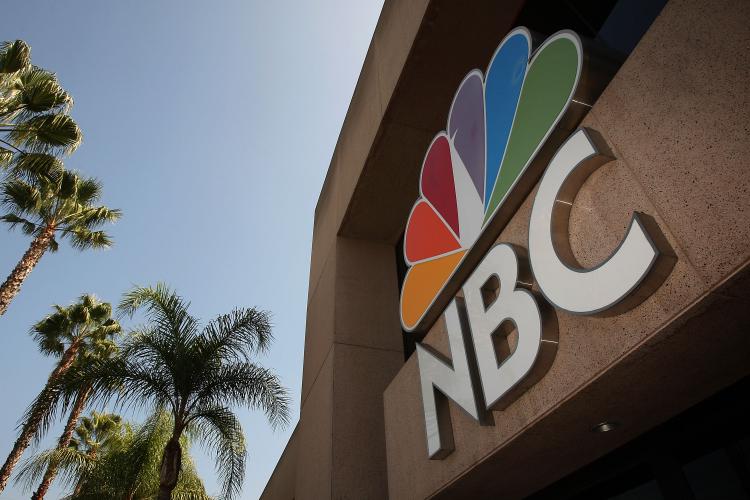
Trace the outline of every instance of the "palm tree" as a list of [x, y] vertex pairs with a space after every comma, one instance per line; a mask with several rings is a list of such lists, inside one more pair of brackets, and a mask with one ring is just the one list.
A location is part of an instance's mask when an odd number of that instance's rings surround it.
[[2, 203], [7, 210], [1, 219], [13, 227], [20, 225], [23, 230], [34, 238], [28, 250], [8, 278], [0, 287], [0, 315], [4, 314], [10, 302], [20, 289], [23, 282], [45, 252], [57, 248], [56, 233], [71, 236], [74, 245], [83, 248], [109, 246], [109, 241], [105, 234], [93, 229], [108, 221], [116, 220], [120, 215], [119, 211], [94, 206], [102, 189], [94, 179], [81, 179], [73, 172], [65, 172], [58, 156], [72, 153], [81, 143], [82, 135], [78, 126], [68, 114], [73, 104], [73, 99], [62, 87], [54, 74], [31, 64], [29, 46], [20, 40], [0, 44], [0, 168], [9, 174], [2, 186]]
[[34, 152], [69, 154], [80, 145], [82, 138], [80, 129], [68, 113], [73, 104], [73, 99], [60, 85], [55, 74], [32, 65], [30, 59], [30, 48], [24, 41], [17, 41], [0, 43], [0, 166], [6, 166], [20, 159], [25, 153]]
[[111, 413], [102, 413], [93, 411], [90, 416], [84, 416], [74, 430], [74, 435], [65, 449], [59, 447], [41, 452], [26, 460], [23, 464], [15, 480], [16, 483], [23, 483], [26, 489], [30, 489], [49, 468], [52, 463], [57, 463], [63, 482], [69, 485], [75, 485], [73, 496], [79, 493], [102, 453], [106, 454], [111, 449], [118, 448], [127, 437], [132, 435], [132, 430], [129, 424], [125, 423], [119, 415]]
[[152, 287], [137, 287], [126, 293], [119, 307], [120, 312], [131, 316], [138, 310], [144, 311], [148, 323], [132, 332], [115, 358], [94, 363], [79, 376], [92, 381], [95, 392], [116, 398], [116, 403], [168, 409], [171, 417], [171, 435], [162, 450], [159, 471], [158, 500], [170, 500], [184, 468], [183, 451], [180, 440], [187, 432], [214, 450], [217, 471], [223, 482], [223, 497], [232, 498], [238, 494], [244, 478], [246, 451], [242, 426], [231, 408], [240, 405], [263, 410], [272, 426], [288, 423], [289, 414], [289, 396], [273, 372], [251, 362], [253, 355], [267, 350], [273, 340], [268, 313], [252, 308], [234, 310], [228, 314], [218, 316], [201, 329], [198, 320], [188, 313], [189, 304], [162, 283]]
[[[71, 442], [75, 428], [92, 391], [91, 385], [87, 385], [80, 388], [75, 395], [75, 400], [62, 434], [59, 439], [57, 449], [62, 450], [66, 449]], [[117, 345], [109, 338], [95, 339], [90, 350], [80, 353], [71, 369], [75, 370], [90, 363], [96, 359], [107, 359], [117, 352]], [[42, 500], [46, 494], [57, 474], [59, 463], [51, 460], [36, 491], [32, 496], [32, 500]]]
[[[110, 446], [89, 470], [81, 487], [71, 496], [71, 500], [134, 499], [154, 499], [158, 494], [160, 482], [159, 467], [163, 450], [173, 433], [171, 416], [169, 412], [159, 409], [133, 432], [125, 435], [116, 446]], [[189, 500], [209, 500], [189, 452], [191, 442], [186, 434], [180, 437], [180, 445], [183, 451], [183, 468], [174, 491], [174, 498]]]
[[0, 186], [0, 205], [5, 211], [0, 220], [10, 224], [11, 229], [20, 226], [23, 232], [33, 237], [28, 249], [0, 288], [0, 315], [4, 314], [13, 298], [17, 295], [23, 282], [47, 250], [54, 251], [58, 249], [57, 237], [69, 239], [73, 247], [80, 249], [109, 247], [112, 243], [110, 238], [103, 230], [98, 230], [104, 223], [116, 221], [121, 216], [121, 211], [97, 205], [101, 195], [101, 184], [93, 178], [81, 178], [77, 173], [65, 170], [60, 161], [53, 156], [45, 154], [26, 154], [16, 165], [16, 175], [10, 176]]
[[[113, 448], [123, 440], [123, 432], [132, 435], [130, 425], [124, 427], [122, 419], [119, 415], [111, 413], [102, 413], [94, 411], [89, 417], [84, 417], [79, 425], [75, 430], [75, 435], [68, 444], [69, 451], [81, 454], [84, 458], [84, 463], [87, 461], [92, 463], [97, 459], [99, 454], [102, 450], [106, 451]], [[74, 496], [80, 493], [84, 485], [86, 476], [79, 473], [76, 478], [75, 483]], [[58, 447], [58, 451], [64, 451], [65, 449]]]
[[69, 447], [91, 459], [95, 459], [102, 449], [106, 450], [111, 444], [113, 440], [120, 439], [123, 432], [130, 427], [123, 427], [123, 421], [121, 416], [113, 413], [100, 412], [94, 411], [88, 416], [84, 416], [75, 430], [75, 435], [71, 439], [69, 443]]
[[[68, 373], [82, 352], [91, 351], [96, 344], [110, 338], [121, 330], [119, 323], [111, 317], [111, 305], [100, 301], [92, 295], [83, 295], [78, 302], [68, 307], [54, 306], [55, 311], [33, 326], [31, 332], [42, 353], [48, 355], [54, 355], [60, 358], [43, 389], [27, 410], [22, 420], [21, 432], [0, 471], [0, 493], [4, 490], [13, 469], [26, 449], [34, 438], [39, 438], [47, 429], [60, 402], [62, 393], [60, 384], [62, 377]], [[85, 385], [73, 388], [76, 392]]]
[[[172, 434], [170, 413], [159, 409], [141, 425], [134, 427], [124, 422], [118, 415], [94, 412], [90, 417], [84, 417], [76, 430], [76, 435], [68, 448], [45, 451], [25, 462], [17, 479], [28, 486], [40, 476], [50, 462], [56, 461], [59, 465], [64, 487], [74, 488], [72, 494], [66, 497], [71, 500], [136, 499], [152, 499], [157, 495], [159, 484], [159, 463], [164, 447]], [[209, 500], [189, 453], [190, 441], [184, 434], [181, 439], [181, 445], [184, 452], [184, 467], [174, 494], [174, 498], [188, 500]]]

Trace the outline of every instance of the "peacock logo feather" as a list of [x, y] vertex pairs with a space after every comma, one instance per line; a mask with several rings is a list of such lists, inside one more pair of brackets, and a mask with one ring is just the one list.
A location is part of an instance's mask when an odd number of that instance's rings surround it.
[[479, 70], [469, 72], [458, 88], [449, 111], [446, 130], [437, 134], [430, 145], [423, 161], [420, 178], [420, 196], [411, 211], [407, 224], [404, 243], [404, 257], [409, 268], [402, 288], [400, 313], [403, 329], [413, 331], [430, 308], [437, 296], [461, 264], [465, 255], [498, 212], [517, 180], [529, 165], [569, 105], [577, 86], [582, 66], [581, 40], [572, 32], [563, 31], [551, 36], [532, 55], [530, 32], [525, 28], [519, 27], [510, 32], [500, 44], [490, 62], [485, 75]]

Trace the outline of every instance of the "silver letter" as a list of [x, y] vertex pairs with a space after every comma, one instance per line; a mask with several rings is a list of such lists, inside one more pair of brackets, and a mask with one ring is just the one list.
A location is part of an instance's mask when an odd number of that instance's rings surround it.
[[[549, 368], [556, 352], [557, 344], [557, 329], [553, 314], [543, 314], [530, 290], [516, 289], [517, 285], [530, 288], [532, 283], [528, 276], [519, 277], [519, 262], [514, 248], [507, 244], [501, 244], [493, 247], [467, 281], [463, 289], [478, 365], [483, 393], [487, 408], [502, 409], [531, 384], [535, 383]], [[517, 344], [513, 350], [505, 338], [514, 328], [517, 332]]]
[[[428, 447], [428, 455], [430, 459], [442, 459], [453, 451], [454, 447], [451, 421], [446, 397], [451, 399], [469, 414], [473, 418], [483, 423], [484, 411], [478, 404], [475, 392], [475, 386], [472, 382], [472, 369], [466, 339], [457, 303], [463, 299], [457, 297], [449, 305], [444, 314], [451, 355], [451, 366], [441, 358], [440, 354], [421, 344], [416, 345]], [[441, 394], [436, 394], [438, 390]]]
[[[568, 226], [570, 208], [580, 187], [590, 174], [612, 158], [600, 154], [585, 129], [580, 129], [561, 146], [550, 163], [541, 181], [533, 204], [529, 228], [529, 252], [534, 275], [544, 296], [556, 307], [576, 314], [591, 314], [610, 308], [630, 295], [642, 300], [647, 295], [636, 296], [632, 293], [644, 279], [668, 244], [650, 217], [635, 213], [624, 239], [612, 255], [600, 265], [591, 269], [583, 269], [576, 261], [570, 249]], [[670, 265], [655, 274], [663, 281], [674, 263], [674, 259], [666, 259]]]

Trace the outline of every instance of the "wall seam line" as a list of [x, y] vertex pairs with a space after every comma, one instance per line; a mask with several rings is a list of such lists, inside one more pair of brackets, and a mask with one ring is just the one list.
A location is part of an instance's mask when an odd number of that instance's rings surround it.
[[385, 348], [365, 345], [353, 343], [337, 341], [334, 340], [334, 344], [346, 345], [347, 346], [357, 347], [365, 349], [370, 349], [388, 352], [401, 353], [403, 352], [401, 350]]
[[312, 389], [316, 382], [327, 360], [330, 355], [333, 348], [333, 342], [327, 352], [320, 366], [316, 372], [313, 380], [310, 385], [310, 389], [307, 394], [303, 399], [300, 406], [300, 419], [301, 421], [302, 410], [306, 401], [308, 398]]

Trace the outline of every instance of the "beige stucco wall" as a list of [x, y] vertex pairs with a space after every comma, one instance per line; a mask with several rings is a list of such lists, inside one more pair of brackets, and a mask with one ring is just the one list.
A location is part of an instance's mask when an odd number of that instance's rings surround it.
[[293, 432], [278, 462], [261, 495], [262, 498], [285, 499], [293, 499], [295, 496], [297, 455], [298, 451], [297, 427]]
[[[571, 215], [572, 246], [582, 264], [593, 265], [605, 258], [621, 239], [634, 209], [654, 216], [678, 256], [676, 267], [657, 293], [630, 312], [614, 317], [575, 317], [558, 312], [560, 346], [553, 366], [541, 381], [503, 412], [496, 412], [494, 427], [481, 427], [452, 407], [456, 451], [444, 461], [428, 461], [415, 357], [403, 362], [394, 248], [417, 193], [419, 168], [430, 139], [443, 127], [454, 91], [468, 70], [486, 65], [499, 39], [512, 26], [522, 1], [491, 1], [416, 0], [386, 1], [343, 127], [316, 210], [312, 245], [300, 421], [261, 498], [422, 498], [435, 496], [516, 497], [541, 487], [619, 445], [750, 371], [748, 260], [750, 256], [750, 201], [748, 179], [748, 45], [748, 1], [671, 0], [586, 118], [583, 124], [601, 133], [618, 159], [595, 173], [582, 188]], [[531, 194], [498, 239], [525, 246]], [[593, 435], [589, 426], [611, 417], [623, 421], [616, 433]], [[445, 353], [445, 339], [439, 321], [424, 340]]]
[[[481, 427], [457, 407], [451, 407], [456, 450], [443, 461], [428, 461], [416, 361], [412, 356], [389, 386], [384, 397], [390, 499], [445, 496], [517, 498], [537, 490], [750, 372], [750, 291], [747, 265], [750, 258], [750, 141], [748, 135], [750, 60], [748, 56], [750, 5], [745, 1], [671, 0], [582, 123], [602, 134], [617, 159], [593, 174], [580, 191], [571, 213], [570, 242], [580, 262], [590, 267], [604, 260], [621, 240], [634, 210], [653, 215], [679, 258], [671, 274], [654, 295], [627, 313], [612, 317], [575, 316], [557, 310], [560, 341], [555, 363], [545, 377], [503, 412], [494, 412], [495, 426]], [[497, 240], [525, 247], [532, 192]], [[433, 327], [424, 342], [449, 355], [441, 321]], [[608, 435], [589, 432], [598, 421], [621, 420], [622, 428]]]

